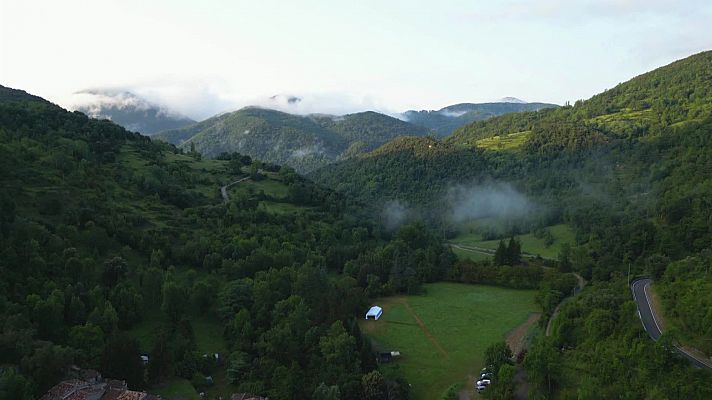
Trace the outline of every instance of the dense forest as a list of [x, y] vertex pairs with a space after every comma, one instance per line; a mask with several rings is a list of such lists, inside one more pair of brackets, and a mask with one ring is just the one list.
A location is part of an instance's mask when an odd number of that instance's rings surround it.
[[208, 157], [213, 158], [224, 152], [238, 152], [265, 161], [292, 167], [302, 174], [340, 159], [345, 159], [369, 151], [399, 136], [411, 135], [424, 136], [431, 133], [430, 129], [411, 124], [386, 115], [370, 111], [340, 116], [318, 114], [303, 116], [257, 107], [247, 107], [234, 112], [222, 114], [185, 128], [161, 132], [154, 137], [177, 145], [185, 150], [193, 149]]
[[[371, 350], [355, 322], [367, 305], [367, 295], [418, 291], [420, 283], [445, 278], [455, 257], [436, 235], [419, 224], [388, 233], [363, 218], [344, 212], [351, 207], [339, 195], [318, 187], [297, 175], [292, 169], [264, 163], [236, 153], [209, 160], [126, 130], [108, 121], [93, 120], [80, 113], [71, 113], [27, 93], [2, 87], [0, 91], [0, 167], [2, 181], [0, 235], [0, 366], [0, 397], [4, 399], [34, 399], [62, 379], [69, 365], [97, 369], [106, 376], [126, 380], [133, 389], [151, 388], [178, 377], [190, 380], [199, 388], [216, 367], [205, 359], [197, 345], [201, 338], [195, 322], [208, 323], [226, 343], [224, 394], [229, 397], [228, 389], [263, 394], [275, 399], [310, 398], [317, 393], [341, 393], [341, 399], [363, 399], [372, 385], [388, 387], [389, 399], [407, 399], [408, 387], [399, 376], [382, 376], [376, 369]], [[240, 178], [250, 179], [231, 190], [227, 202], [220, 197], [219, 187]], [[154, 326], [148, 350], [137, 329], [147, 324]], [[145, 369], [139, 356], [145, 350], [152, 360]]]
[[[395, 201], [408, 205], [415, 215], [431, 215], [445, 238], [453, 234], [446, 201], [448, 192], [458, 185], [480, 188], [495, 182], [506, 182], [538, 206], [528, 215], [531, 230], [557, 223], [566, 223], [575, 230], [576, 242], [567, 252], [566, 259], [573, 270], [594, 283], [581, 296], [565, 305], [557, 333], [537, 342], [524, 362], [533, 384], [531, 395], [537, 398], [561, 397], [708, 398], [712, 392], [708, 373], [695, 371], [666, 350], [672, 342], [693, 345], [710, 355], [710, 286], [709, 257], [712, 229], [712, 52], [704, 52], [632, 79], [590, 99], [556, 109], [510, 114], [464, 126], [442, 142], [418, 138], [403, 138], [364, 155], [312, 173], [310, 177], [377, 209], [382, 204]], [[632, 276], [653, 276], [671, 327], [656, 345], [641, 328], [626, 278], [629, 269]], [[514, 137], [525, 139], [510, 146], [492, 146], [492, 142]]]

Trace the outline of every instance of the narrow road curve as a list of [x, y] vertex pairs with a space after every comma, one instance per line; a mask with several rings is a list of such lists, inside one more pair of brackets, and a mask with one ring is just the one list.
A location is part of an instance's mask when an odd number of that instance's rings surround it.
[[[550, 336], [554, 320], [557, 316], [560, 311], [561, 306], [573, 296], [570, 296], [560, 302], [554, 310], [548, 321], [545, 333], [546, 336]], [[577, 273], [573, 273], [578, 281], [577, 287], [574, 288], [573, 297], [579, 294], [587, 283], [585, 279]]]
[[[636, 280], [631, 284], [631, 290], [638, 309], [638, 313], [644, 328], [653, 340], [657, 341], [662, 336], [662, 330], [659, 317], [656, 314], [652, 304], [649, 292], [652, 280], [648, 278]], [[712, 361], [697, 356], [682, 347], [676, 346], [674, 347], [680, 354], [686, 358], [695, 366], [699, 368], [707, 368], [712, 370]]]
[[227, 188], [238, 183], [245, 181], [249, 179], [249, 176], [248, 176], [235, 181], [219, 188], [224, 201], [225, 202], [227, 203], [229, 201], [229, 197], [227, 192]]

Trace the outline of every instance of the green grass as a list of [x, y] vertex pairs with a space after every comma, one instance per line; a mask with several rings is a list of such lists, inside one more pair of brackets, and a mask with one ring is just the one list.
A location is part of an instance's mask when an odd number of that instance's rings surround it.
[[452, 250], [459, 259], [477, 261], [484, 261], [491, 260], [492, 256], [482, 252], [468, 251], [453, 247], [451, 247]]
[[[523, 252], [548, 258], [557, 258], [561, 248], [564, 243], [575, 244], [575, 236], [573, 231], [568, 225], [562, 224], [545, 227], [552, 235], [554, 239], [553, 243], [547, 247], [544, 238], [538, 238], [532, 233], [516, 236], [521, 243]], [[481, 240], [481, 236], [477, 233], [463, 228], [463, 232], [452, 240], [453, 243], [490, 249], [496, 249], [499, 244], [499, 240]]]
[[138, 341], [139, 345], [139, 349], [141, 353], [149, 354], [153, 348], [156, 336], [164, 317], [158, 307], [153, 308], [155, 309], [147, 310], [141, 322], [137, 323], [128, 331], [129, 335]]
[[212, 319], [203, 317], [191, 319], [191, 324], [195, 335], [197, 351], [208, 354], [219, 353], [223, 358], [227, 358], [227, 345], [224, 339], [223, 334], [224, 326], [216, 319]]
[[531, 131], [524, 131], [501, 135], [497, 135], [492, 137], [477, 140], [476, 145], [478, 147], [493, 150], [515, 150], [519, 148], [524, 144], [531, 134]]
[[253, 181], [251, 180], [239, 183], [234, 185], [229, 188], [229, 193], [235, 193], [247, 191], [255, 194], [262, 191], [266, 194], [275, 198], [282, 199], [286, 197], [288, 193], [288, 188], [281, 182], [270, 178], [257, 181]]
[[281, 203], [268, 201], [264, 201], [260, 203], [259, 207], [262, 208], [271, 213], [278, 214], [290, 214], [303, 212], [307, 208], [302, 207], [289, 203]]
[[[534, 302], [535, 291], [514, 290], [480, 285], [469, 285], [453, 283], [425, 284], [427, 294], [418, 296], [398, 296], [379, 299], [373, 303], [383, 306], [384, 314], [379, 321], [361, 321], [361, 328], [379, 350], [399, 350], [403, 357], [397, 362], [383, 365], [385, 369], [399, 368], [412, 385], [415, 400], [438, 399], [452, 384], [464, 384], [467, 389], [472, 386], [470, 377], [482, 369], [484, 349], [491, 344], [504, 339], [507, 333], [525, 321], [530, 313], [539, 311]], [[428, 333], [418, 324], [415, 315], [421, 320]]]
[[200, 396], [189, 381], [185, 379], [177, 378], [162, 384], [154, 389], [150, 389], [149, 392], [155, 394], [160, 395], [162, 399], [171, 400], [199, 400]]
[[612, 132], [623, 132], [637, 125], [653, 123], [654, 118], [653, 109], [634, 111], [631, 109], [625, 109], [618, 112], [603, 115], [589, 119], [586, 122], [590, 124], [602, 125]]

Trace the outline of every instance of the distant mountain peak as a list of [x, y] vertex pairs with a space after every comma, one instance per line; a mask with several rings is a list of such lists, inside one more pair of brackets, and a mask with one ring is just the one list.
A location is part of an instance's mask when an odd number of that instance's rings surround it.
[[522, 100], [515, 97], [504, 97], [500, 99], [495, 102], [504, 103], [510, 103], [527, 104], [527, 102]]
[[165, 107], [153, 103], [129, 91], [120, 89], [87, 89], [75, 93], [75, 109], [95, 118], [109, 119], [129, 130], [139, 132], [148, 135], [167, 129], [174, 129], [195, 123], [193, 120]]

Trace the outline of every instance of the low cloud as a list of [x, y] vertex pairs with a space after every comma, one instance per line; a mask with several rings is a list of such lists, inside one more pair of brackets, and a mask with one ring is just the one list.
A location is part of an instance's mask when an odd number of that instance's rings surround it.
[[459, 185], [451, 188], [446, 196], [451, 208], [451, 217], [454, 222], [462, 222], [482, 218], [497, 218], [502, 219], [523, 218], [527, 216], [535, 209], [535, 205], [523, 194], [507, 183], [494, 183], [485, 185], [469, 186]]
[[391, 231], [396, 229], [406, 222], [409, 216], [409, 211], [407, 207], [397, 200], [386, 202], [382, 210], [381, 215], [384, 227], [388, 230]]

